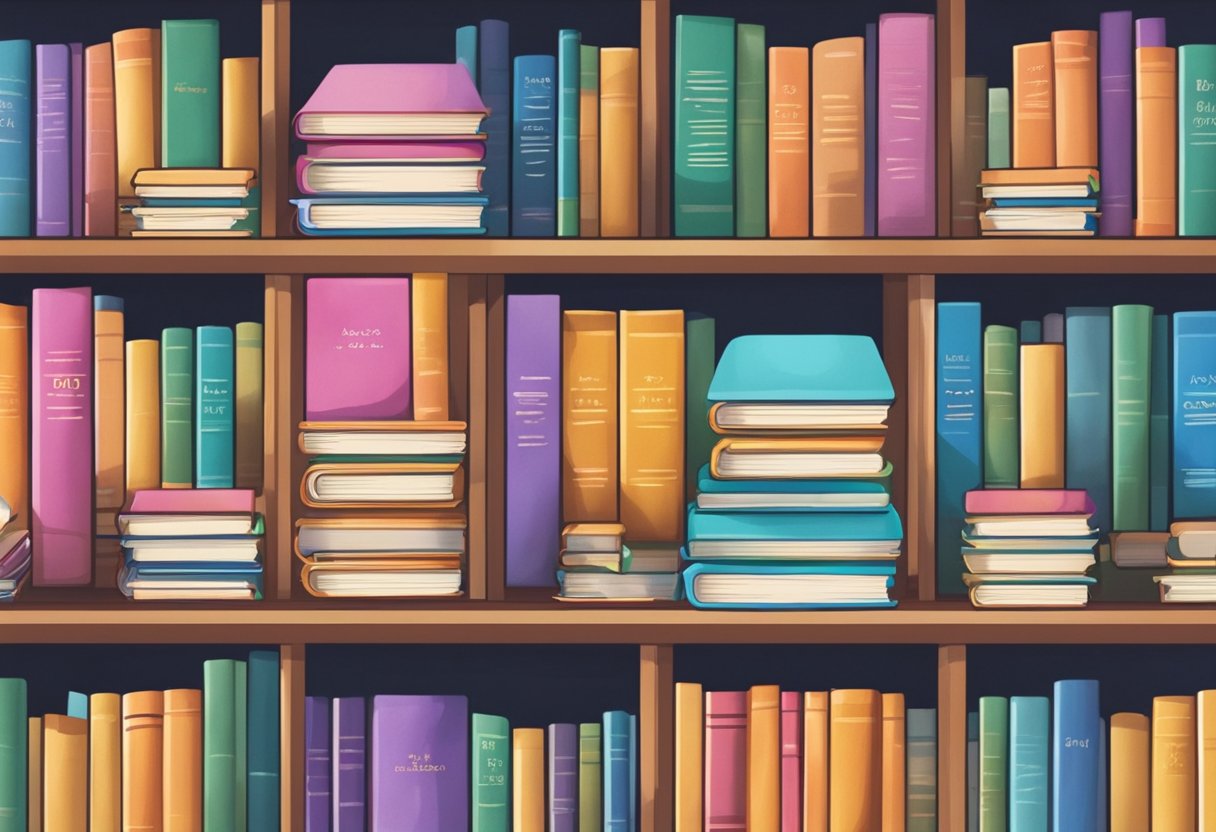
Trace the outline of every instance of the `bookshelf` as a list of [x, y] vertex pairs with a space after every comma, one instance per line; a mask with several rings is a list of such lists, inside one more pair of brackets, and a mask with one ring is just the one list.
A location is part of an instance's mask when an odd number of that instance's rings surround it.
[[[265, 338], [265, 445], [263, 501], [267, 519], [266, 601], [254, 604], [131, 604], [114, 592], [33, 589], [0, 612], [0, 652], [18, 645], [280, 645], [282, 678], [283, 830], [303, 830], [303, 708], [309, 645], [575, 645], [636, 647], [641, 830], [655, 832], [672, 829], [674, 686], [680, 649], [694, 645], [889, 645], [925, 648], [939, 711], [939, 830], [965, 830], [966, 713], [968, 706], [968, 650], [993, 645], [1200, 645], [1216, 643], [1216, 609], [1105, 605], [1074, 611], [983, 611], [934, 597], [934, 480], [933, 349], [937, 275], [969, 275], [976, 283], [1017, 280], [1016, 275], [1189, 275], [1206, 288], [1216, 259], [1215, 239], [950, 239], [951, 177], [961, 171], [968, 14], [980, 22], [992, 0], [928, 0], [924, 5], [937, 13], [937, 239], [665, 240], [670, 230], [670, 129], [673, 10], [671, 0], [599, 0], [621, 13], [637, 14], [641, 65], [641, 240], [446, 239], [305, 239], [294, 236], [291, 198], [292, 0], [230, 0], [227, 6], [256, 3], [261, 25], [262, 239], [253, 240], [0, 240], [0, 281], [19, 275], [141, 275], [143, 280], [172, 281], [195, 275], [240, 274], [263, 282]], [[503, 482], [504, 438], [504, 300], [510, 275], [549, 275], [575, 286], [633, 274], [662, 276], [694, 290], [696, 278], [709, 274], [789, 275], [808, 294], [822, 281], [879, 274], [884, 354], [897, 392], [888, 447], [896, 466], [895, 499], [907, 529], [895, 611], [702, 613], [682, 605], [563, 605], [542, 592], [505, 591]], [[409, 273], [415, 271], [449, 272], [454, 410], [469, 422], [467, 599], [416, 603], [320, 601], [303, 594], [291, 543], [303, 458], [296, 448], [296, 425], [302, 416], [304, 275]], [[297, 60], [330, 61], [297, 48]]]

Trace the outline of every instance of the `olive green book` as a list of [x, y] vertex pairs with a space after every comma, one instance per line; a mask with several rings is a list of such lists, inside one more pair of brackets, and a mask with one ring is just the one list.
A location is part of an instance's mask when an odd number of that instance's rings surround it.
[[1007, 698], [989, 696], [979, 698], [979, 832], [1006, 832], [1008, 811], [1009, 702]]
[[983, 330], [983, 475], [985, 488], [1018, 488], [1019, 482], [1019, 343], [1017, 330], [1009, 326], [991, 325]]
[[194, 482], [193, 471], [193, 452], [194, 332], [191, 328], [174, 327], [163, 329], [161, 341], [161, 479], [163, 488], [191, 488]]
[[736, 236], [741, 237], [765, 237], [767, 232], [767, 101], [765, 28], [761, 25], [740, 23], [736, 27], [737, 97], [736, 103], [735, 160]]
[[579, 725], [579, 760], [578, 764], [579, 780], [578, 784], [579, 802], [579, 832], [599, 832], [603, 829], [602, 790], [601, 724], [597, 723], [584, 723]]
[[1112, 336], [1113, 374], [1112, 407], [1113, 531], [1149, 529], [1150, 487], [1149, 464], [1152, 343], [1153, 308], [1148, 305], [1114, 305], [1112, 312]]

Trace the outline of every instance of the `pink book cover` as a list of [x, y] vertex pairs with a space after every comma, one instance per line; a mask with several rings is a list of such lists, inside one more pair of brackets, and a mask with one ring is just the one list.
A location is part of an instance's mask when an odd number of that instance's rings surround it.
[[255, 510], [255, 498], [253, 489], [152, 489], [136, 491], [123, 514], [233, 514], [252, 515]]
[[306, 145], [306, 151], [303, 158], [313, 161], [322, 160], [358, 160], [370, 162], [433, 164], [453, 163], [464, 164], [481, 162], [485, 155], [485, 141], [453, 141], [437, 142], [425, 140], [412, 141], [366, 141], [355, 143], [311, 142]]
[[879, 236], [906, 237], [935, 235], [935, 151], [935, 65], [934, 18], [932, 14], [899, 13], [880, 15], [878, 26], [878, 138], [877, 228]]
[[705, 832], [746, 832], [747, 823], [746, 802], [747, 775], [747, 692], [708, 692], [705, 696], [705, 737], [704, 741], [705, 771], [704, 806]]
[[965, 494], [965, 512], [969, 515], [1031, 515], [1054, 514], [1079, 514], [1092, 515], [1097, 508], [1085, 489], [982, 489], [969, 491]]
[[306, 290], [305, 418], [310, 421], [357, 421], [402, 420], [411, 418], [411, 313], [409, 277], [326, 277], [308, 279]]
[[34, 289], [32, 303], [32, 359], [35, 363], [32, 384], [32, 513], [31, 534], [34, 553], [33, 580], [35, 586], [91, 585], [93, 529], [93, 351], [93, 301], [90, 287], [62, 289]]
[[781, 832], [800, 832], [802, 823], [801, 795], [803, 786], [801, 769], [802, 755], [802, 694], [798, 692], [781, 691], [781, 790]]

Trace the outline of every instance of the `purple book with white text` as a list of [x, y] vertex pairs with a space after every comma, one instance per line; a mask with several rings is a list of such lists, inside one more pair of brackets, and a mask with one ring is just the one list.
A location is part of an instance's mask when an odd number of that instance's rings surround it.
[[547, 743], [548, 804], [549, 832], [576, 832], [578, 825], [578, 814], [579, 798], [578, 791], [579, 733], [578, 725], [559, 723], [549, 725]]
[[469, 715], [467, 698], [463, 696], [381, 695], [372, 699], [372, 719], [371, 832], [448, 832], [467, 829], [469, 825], [470, 777], [469, 770]]
[[506, 562], [507, 584], [511, 587], [550, 587], [555, 585], [555, 561], [559, 548], [560, 520], [560, 466], [562, 413], [559, 388], [562, 356], [560, 298], [555, 295], [508, 295], [506, 313]]
[[83, 43], [70, 43], [69, 47], [70, 57], [70, 212], [70, 230], [73, 237], [83, 237], [84, 193], [84, 63]]
[[330, 746], [330, 702], [328, 698], [308, 696], [305, 703], [305, 738], [306, 756], [305, 779], [305, 832], [330, 832], [331, 763]]
[[1133, 15], [1131, 11], [1101, 12], [1099, 26], [1099, 80], [1101, 208], [1098, 224], [1100, 236], [1130, 237], [1133, 233], [1134, 131], [1134, 87], [1133, 64], [1134, 52]]
[[344, 697], [333, 699], [332, 744], [332, 815], [334, 832], [364, 832], [366, 815], [365, 797], [366, 791], [366, 729], [365, 700], [361, 697]]
[[877, 231], [879, 236], [892, 237], [934, 236], [936, 223], [935, 122], [935, 59], [934, 18], [933, 14], [900, 13], [880, 15], [878, 25], [878, 136]]
[[36, 79], [36, 189], [35, 236], [65, 237], [71, 234], [71, 165], [70, 138], [72, 126], [70, 117], [71, 99], [71, 57], [67, 44], [38, 44], [35, 49]]

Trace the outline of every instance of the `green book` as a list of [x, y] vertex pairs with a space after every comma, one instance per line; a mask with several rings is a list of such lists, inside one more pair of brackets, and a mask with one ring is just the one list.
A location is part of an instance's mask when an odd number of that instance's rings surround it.
[[1023, 320], [1019, 326], [1019, 339], [1021, 344], [1037, 344], [1043, 342], [1042, 323], [1038, 320]]
[[1150, 376], [1152, 344], [1153, 308], [1145, 305], [1116, 305], [1112, 311], [1112, 409], [1113, 531], [1143, 531], [1149, 528], [1150, 483], [1149, 470], [1150, 426]]
[[579, 832], [599, 832], [603, 829], [602, 790], [601, 725], [597, 723], [581, 723], [579, 727], [579, 760], [578, 764], [579, 780], [578, 784], [579, 804]]
[[27, 789], [28, 697], [26, 680], [19, 678], [0, 678], [0, 832], [27, 832]]
[[735, 233], [734, 206], [735, 53], [736, 43], [734, 18], [685, 15], [677, 15], [676, 19], [674, 164], [674, 230], [677, 237], [730, 237]]
[[280, 658], [278, 650], [255, 650], [250, 652], [248, 662], [248, 715], [247, 726], [248, 767], [247, 784], [248, 806], [248, 826], [254, 830], [276, 830], [280, 828]]
[[1006, 832], [1008, 812], [1009, 703], [1007, 698], [990, 696], [979, 698], [979, 832]]
[[188, 328], [172, 327], [163, 330], [161, 341], [161, 449], [162, 485], [166, 488], [193, 488], [193, 459], [194, 331]]
[[757, 24], [738, 24], [736, 35], [737, 48], [736, 59], [737, 85], [735, 147], [735, 164], [736, 236], [741, 237], [764, 237], [767, 233], [767, 181], [767, 101], [765, 27]]
[[1170, 411], [1172, 400], [1170, 392], [1170, 315], [1154, 315], [1152, 321], [1150, 392], [1149, 479], [1150, 488], [1149, 529], [1153, 531], [1167, 531], [1169, 524], [1169, 499], [1171, 473], [1170, 442]]
[[992, 169], [1002, 169], [1011, 167], [1010, 106], [1010, 89], [1003, 87], [993, 87], [988, 89], [988, 113], [987, 168]]
[[1017, 330], [1009, 326], [991, 325], [983, 330], [983, 475], [985, 488], [1019, 488], [1019, 343]]
[[234, 797], [232, 809], [234, 814], [234, 832], [246, 832], [247, 824], [248, 790], [247, 782], [248, 772], [248, 683], [247, 663], [243, 661], [235, 661], [233, 682], [235, 746], [234, 765]]
[[220, 78], [221, 70], [219, 21], [215, 20], [163, 20], [161, 26], [161, 74], [162, 96], [161, 119], [161, 157], [163, 167], [185, 167], [216, 168], [220, 166]]
[[686, 362], [685, 383], [686, 435], [685, 439], [687, 492], [690, 499], [695, 499], [698, 475], [701, 467], [708, 462], [717, 437], [709, 425], [709, 413], [708, 392], [715, 368], [716, 356], [715, 319], [686, 312], [685, 335]]
[[580, 194], [579, 167], [581, 54], [581, 33], [572, 29], [563, 29], [559, 31], [557, 53], [557, 210], [557, 237], [579, 237]]
[[511, 832], [511, 733], [509, 723], [505, 717], [475, 713], [472, 716], [472, 754], [474, 770], [472, 804], [472, 832]]
[[235, 690], [237, 661], [228, 659], [204, 661], [203, 670], [203, 832], [231, 832], [234, 828], [234, 806], [236, 799], [236, 705]]
[[1178, 232], [1180, 236], [1216, 236], [1216, 144], [1211, 140], [1216, 133], [1216, 44], [1194, 44], [1177, 47], [1178, 90]]
[[[593, 130], [588, 130], [582, 123], [580, 114], [580, 166], [591, 157], [592, 175], [583, 180], [580, 168], [579, 237], [598, 237], [600, 225], [599, 211], [600, 186], [598, 169], [601, 143], [597, 114]], [[600, 62], [600, 47], [584, 44], [580, 44], [580, 98], [590, 97], [593, 109], [597, 109], [600, 98], [599, 66]], [[588, 133], [588, 139], [585, 147], [581, 137]]]

